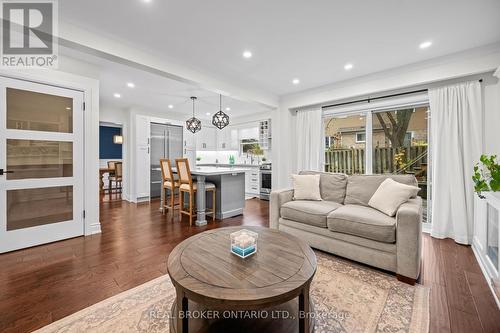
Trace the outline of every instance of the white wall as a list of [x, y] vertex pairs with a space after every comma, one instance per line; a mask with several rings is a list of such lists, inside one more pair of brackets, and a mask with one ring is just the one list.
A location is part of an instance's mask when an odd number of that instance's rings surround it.
[[[495, 154], [500, 157], [500, 87], [500, 81], [495, 84], [485, 87], [485, 148], [484, 152], [488, 154]], [[495, 75], [496, 78], [500, 79], [500, 66]]]
[[498, 83], [491, 78], [491, 72], [500, 66], [500, 44], [489, 46], [434, 59], [424, 62], [369, 75], [338, 83], [285, 96], [280, 99], [280, 105], [278, 110], [272, 112], [273, 134], [273, 170], [275, 170], [273, 180], [273, 188], [277, 189], [290, 186], [290, 175], [294, 170], [296, 151], [292, 143], [295, 136], [295, 109], [316, 105], [325, 105], [335, 102], [377, 95], [383, 95], [404, 90], [412, 90], [416, 88], [425, 88], [448, 81], [490, 72], [485, 91], [485, 118], [488, 122], [485, 126], [485, 150], [498, 151], [498, 131], [493, 124], [498, 124], [499, 101], [500, 97]]

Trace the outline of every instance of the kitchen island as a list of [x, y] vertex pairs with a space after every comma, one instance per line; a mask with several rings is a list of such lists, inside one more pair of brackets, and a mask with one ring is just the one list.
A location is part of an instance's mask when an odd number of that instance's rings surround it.
[[[245, 202], [245, 173], [249, 169], [242, 167], [224, 167], [200, 166], [190, 171], [193, 178], [197, 183], [196, 203], [197, 217], [195, 224], [198, 226], [207, 225], [206, 214], [206, 196], [205, 183], [208, 182], [215, 184], [216, 188], [216, 219], [223, 219], [243, 214]], [[161, 191], [162, 199], [166, 191]], [[175, 167], [172, 171], [176, 172]]]

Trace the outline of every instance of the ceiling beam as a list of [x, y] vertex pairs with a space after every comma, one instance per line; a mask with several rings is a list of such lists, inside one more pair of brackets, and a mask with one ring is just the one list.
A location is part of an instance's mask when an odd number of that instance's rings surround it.
[[174, 80], [189, 84], [215, 93], [224, 95], [239, 100], [263, 106], [270, 109], [276, 109], [279, 104], [279, 96], [253, 87], [243, 87], [226, 80], [217, 78], [212, 74], [199, 71], [168, 59], [168, 55], [163, 56], [159, 56], [136, 46], [129, 45], [125, 42], [121, 42], [111, 38], [93, 33], [75, 26], [67, 22], [61, 21], [59, 28], [59, 44], [82, 52], [94, 55]]

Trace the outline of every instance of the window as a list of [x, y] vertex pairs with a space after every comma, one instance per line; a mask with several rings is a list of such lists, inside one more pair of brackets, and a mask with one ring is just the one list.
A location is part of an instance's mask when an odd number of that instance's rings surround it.
[[356, 134], [356, 143], [365, 143], [366, 141], [366, 133], [364, 132], [359, 132], [357, 133]]
[[331, 145], [331, 137], [326, 136], [325, 139], [325, 148], [329, 148]]
[[[325, 156], [325, 171], [332, 172], [336, 172], [350, 174], [361, 174], [365, 173], [365, 143], [366, 135], [364, 131], [366, 124], [366, 116], [357, 114], [350, 116], [333, 116], [324, 119], [325, 138], [328, 139], [329, 145], [326, 149]], [[360, 133], [362, 136], [362, 141], [358, 140]]]
[[257, 139], [243, 139], [240, 141], [241, 151], [241, 152], [246, 154], [251, 153], [256, 150], [260, 149], [259, 142]]

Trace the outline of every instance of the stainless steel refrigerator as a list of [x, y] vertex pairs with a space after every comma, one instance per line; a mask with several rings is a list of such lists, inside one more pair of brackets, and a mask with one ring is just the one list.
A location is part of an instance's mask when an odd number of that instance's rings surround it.
[[151, 123], [151, 152], [150, 156], [151, 160], [150, 162], [151, 166], [150, 177], [151, 181], [150, 188], [150, 197], [153, 198], [161, 196], [161, 189], [162, 177], [160, 163], [160, 159], [165, 158], [170, 159], [173, 168], [175, 165], [175, 158], [183, 158], [183, 148], [182, 144], [183, 140], [183, 129], [181, 126], [177, 126], [165, 124]]

